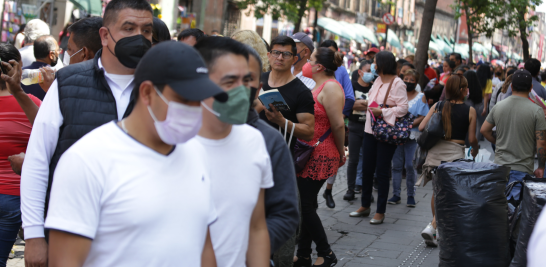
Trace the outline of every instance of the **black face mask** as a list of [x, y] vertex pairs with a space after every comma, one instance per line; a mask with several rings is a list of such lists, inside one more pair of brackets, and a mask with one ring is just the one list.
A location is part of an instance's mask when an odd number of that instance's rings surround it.
[[406, 85], [407, 92], [409, 92], [414, 91], [416, 87], [416, 83], [412, 83], [404, 82]]
[[117, 41], [114, 39], [109, 30], [108, 30], [112, 38], [116, 44], [115, 50], [115, 54], [107, 47], [112, 54], [117, 57], [120, 63], [126, 67], [132, 69], [136, 68], [140, 60], [146, 52], [150, 49], [152, 45], [150, 40], [146, 39], [143, 35], [137, 35], [123, 38]]
[[249, 98], [251, 106], [250, 107], [252, 110], [253, 108], [253, 103], [255, 99], [256, 95], [258, 91], [258, 88], [252, 87], [250, 87], [251, 92], [250, 94], [250, 98]]
[[59, 57], [57, 55], [54, 60], [53, 59], [50, 65], [51, 67], [55, 67], [57, 65]]

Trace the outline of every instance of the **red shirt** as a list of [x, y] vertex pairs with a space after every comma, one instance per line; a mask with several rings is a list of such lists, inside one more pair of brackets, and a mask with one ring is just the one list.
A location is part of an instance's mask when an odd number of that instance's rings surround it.
[[[26, 150], [32, 127], [28, 119], [20, 106], [14, 96], [0, 96], [0, 194], [13, 195], [20, 196], [20, 176], [14, 173], [7, 158], [12, 155], [18, 154], [22, 152], [26, 152]], [[41, 101], [34, 96], [29, 94], [29, 98], [40, 107]]]
[[[426, 75], [428, 79], [431, 80], [435, 78], [437, 78], [437, 74], [435, 70], [429, 66], [426, 66], [424, 71], [425, 77]], [[436, 84], [440, 83], [439, 82], [438, 78], [436, 81]]]

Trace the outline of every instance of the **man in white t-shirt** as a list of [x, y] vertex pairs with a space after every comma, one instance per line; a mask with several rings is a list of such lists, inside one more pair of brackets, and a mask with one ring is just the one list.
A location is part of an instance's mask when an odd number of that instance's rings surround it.
[[200, 40], [194, 47], [201, 53], [208, 67], [210, 79], [221, 87], [229, 96], [228, 102], [222, 103], [210, 98], [202, 102], [202, 106], [208, 110], [203, 110], [203, 125], [196, 139], [205, 147], [207, 168], [211, 175], [213, 198], [219, 219], [211, 227], [211, 238], [219, 267], [262, 266], [269, 266], [270, 250], [269, 236], [265, 217], [264, 190], [273, 186], [273, 181], [270, 158], [266, 148], [264, 138], [258, 130], [246, 124], [250, 102], [250, 88], [244, 87], [244, 82], [250, 78], [248, 63], [248, 52], [246, 46], [232, 39], [224, 37], [207, 37]]
[[[49, 209], [45, 227], [50, 230], [49, 251], [49, 266], [56, 266], [215, 266], [215, 257], [209, 232], [210, 225], [217, 220], [217, 213], [214, 205], [210, 177], [205, 165], [206, 160], [203, 146], [194, 138], [202, 125], [202, 114], [200, 101], [214, 96], [217, 101], [227, 101], [227, 94], [209, 79], [204, 61], [192, 47], [178, 42], [164, 42], [157, 45], [145, 54], [135, 72], [135, 107], [128, 117], [118, 122], [110, 122], [92, 131], [78, 141], [63, 154], [55, 172]], [[159, 242], [157, 237], [167, 237]]]
[[311, 90], [315, 87], [316, 83], [313, 79], [302, 76], [302, 69], [309, 59], [314, 50], [313, 40], [306, 34], [303, 32], [298, 32], [292, 36], [292, 38], [296, 44], [297, 50], [297, 54], [295, 55], [298, 59], [293, 65], [291, 69], [293, 75], [299, 79]]

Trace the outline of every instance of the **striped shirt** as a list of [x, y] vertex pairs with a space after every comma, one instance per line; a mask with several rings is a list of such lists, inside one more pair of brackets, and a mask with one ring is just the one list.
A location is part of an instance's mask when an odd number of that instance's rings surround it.
[[[26, 150], [32, 127], [28, 119], [14, 96], [0, 96], [0, 194], [20, 196], [20, 181], [21, 177], [13, 172], [10, 163], [7, 158], [10, 156], [26, 152]], [[33, 102], [40, 106], [41, 102], [37, 97], [29, 95]]]
[[[303, 83], [311, 90], [315, 87], [316, 83], [313, 79], [305, 77], [302, 75], [302, 71], [299, 72], [299, 73], [294, 76], [297, 77]], [[294, 66], [292, 66], [291, 71], [293, 74], [294, 72]]]

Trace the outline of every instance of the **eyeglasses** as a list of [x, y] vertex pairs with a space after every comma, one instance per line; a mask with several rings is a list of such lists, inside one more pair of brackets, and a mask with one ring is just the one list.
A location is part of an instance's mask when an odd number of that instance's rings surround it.
[[283, 52], [275, 50], [273, 50], [269, 53], [272, 55], [276, 58], [280, 56], [282, 53], [282, 57], [285, 59], [289, 59], [293, 57], [293, 53], [287, 51]]

